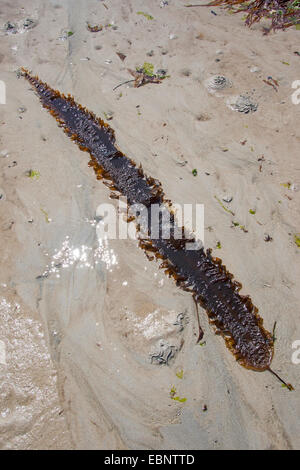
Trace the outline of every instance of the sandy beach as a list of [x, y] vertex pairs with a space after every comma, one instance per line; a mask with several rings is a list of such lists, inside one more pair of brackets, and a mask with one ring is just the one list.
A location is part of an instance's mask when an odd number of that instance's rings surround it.
[[[0, 104], [0, 449], [300, 449], [300, 365], [295, 362], [295, 341], [300, 340], [300, 246], [300, 161], [300, 105], [292, 101], [293, 83], [300, 78], [300, 31], [293, 28], [263, 36], [263, 22], [247, 29], [240, 15], [217, 8], [185, 8], [185, 0], [84, 0], [30, 0], [0, 1], [0, 79], [6, 86], [5, 104]], [[144, 168], [145, 173], [161, 181], [167, 197], [177, 204], [205, 204], [205, 246], [211, 248], [243, 286], [242, 293], [250, 295], [264, 321], [265, 328], [272, 332], [276, 321], [273, 369], [296, 388], [291, 393], [268, 372], [258, 373], [242, 368], [210, 325], [204, 308], [199, 310], [204, 337], [198, 345], [196, 309], [191, 295], [179, 289], [159, 268], [155, 261], [150, 262], [135, 240], [99, 240], [96, 232], [98, 204], [111, 202], [108, 189], [98, 181], [88, 163], [89, 157], [68, 139], [17, 71], [23, 66], [54, 88], [73, 95], [76, 101], [107, 121], [115, 131], [117, 147]], [[114, 89], [117, 85], [133, 78], [127, 70], [141, 67], [148, 62], [168, 76], [159, 84], [149, 83], [136, 89], [131, 82]], [[176, 353], [168, 365], [149, 360], [152, 355], [171, 345]], [[248, 114], [232, 108], [240, 95], [252, 106]], [[100, 32], [91, 32], [87, 25], [102, 25]], [[182, 402], [171, 399], [174, 387]], [[228, 79], [220, 85], [214, 76]]]

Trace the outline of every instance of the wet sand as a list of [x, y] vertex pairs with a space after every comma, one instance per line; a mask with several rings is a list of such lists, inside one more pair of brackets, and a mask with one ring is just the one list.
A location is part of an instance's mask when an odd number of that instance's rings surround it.
[[[32, 29], [14, 34], [1, 33], [0, 77], [6, 84], [6, 105], [0, 105], [0, 189], [1, 268], [0, 273], [0, 340], [6, 356], [0, 365], [0, 447], [8, 449], [299, 449], [300, 365], [292, 364], [292, 343], [299, 338], [299, 251], [293, 236], [300, 232], [299, 105], [292, 104], [292, 82], [300, 79], [300, 58], [295, 53], [300, 32], [293, 29], [263, 37], [261, 24], [246, 30], [239, 15], [231, 15], [219, 9], [186, 9], [183, 1], [172, 0], [162, 9], [159, 2], [125, 1], [29, 1], [0, 2], [0, 25], [9, 22], [21, 24], [26, 17], [38, 22]], [[110, 124], [116, 131], [118, 148], [143, 166], [146, 173], [161, 180], [167, 197], [177, 203], [205, 204], [205, 246], [214, 248], [214, 255], [220, 257], [258, 307], [269, 332], [277, 321], [273, 368], [296, 387], [294, 392], [288, 392], [270, 374], [247, 371], [237, 364], [220, 337], [215, 335], [204, 310], [200, 309], [205, 344], [196, 344], [197, 324], [192, 296], [178, 289], [138, 247], [133, 239], [99, 243], [96, 232], [96, 212], [99, 204], [110, 202], [108, 189], [96, 179], [85, 155], [66, 137], [39, 102], [26, 81], [17, 78], [16, 70], [23, 65], [59, 91], [73, 94], [76, 100], [100, 116], [112, 113]], [[158, 69], [166, 69], [169, 76], [160, 84], [149, 84], [137, 89], [128, 84], [113, 91], [115, 86], [131, 77], [126, 68], [133, 69], [149, 61]], [[228, 97], [248, 93], [259, 108], [248, 115], [231, 110], [226, 104]], [[159, 352], [161, 341], [179, 349], [169, 365], [151, 364], [149, 353]], [[233, 86], [210, 94], [206, 81], [216, 75], [225, 75]], [[215, 198], [232, 197], [232, 202], [224, 204], [235, 216], [223, 209]], [[102, 32], [92, 33], [87, 30], [86, 23], [104, 25]], [[278, 91], [263, 81], [271, 76], [279, 82]], [[185, 403], [170, 400], [172, 386]], [[137, 14], [138, 10], [153, 15], [153, 20]], [[28, 177], [29, 169], [38, 172], [37, 177]], [[123, 63], [116, 52], [127, 55]], [[174, 325], [181, 313], [182, 325]], [[267, 233], [273, 241], [264, 241]]]

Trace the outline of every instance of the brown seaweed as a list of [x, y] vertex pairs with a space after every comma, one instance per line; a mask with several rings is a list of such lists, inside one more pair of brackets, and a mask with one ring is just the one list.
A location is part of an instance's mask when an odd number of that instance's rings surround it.
[[[257, 371], [271, 370], [270, 365], [273, 357], [274, 343], [272, 336], [263, 326], [263, 321], [249, 296], [240, 295], [241, 284], [235, 280], [222, 263], [221, 259], [212, 257], [210, 248], [206, 251], [202, 248], [193, 251], [186, 248], [186, 241], [196, 241], [184, 237], [178, 240], [174, 235], [177, 226], [174, 214], [170, 209], [171, 234], [168, 239], [161, 237], [149, 239], [141, 238], [139, 242], [140, 247], [152, 257], [162, 261], [160, 266], [168, 276], [172, 276], [179, 287], [193, 294], [194, 300], [206, 310], [211, 323], [215, 326], [218, 334], [222, 335], [227, 346], [242, 366]], [[142, 167], [137, 165], [116, 147], [114, 131], [102, 120], [76, 102], [71, 95], [65, 96], [30, 74], [26, 69], [22, 69], [23, 76], [27, 79], [36, 91], [42, 104], [56, 119], [67, 135], [78, 145], [81, 150], [89, 152], [91, 158], [89, 165], [94, 168], [97, 178], [101, 180], [115, 192], [113, 197], [118, 197], [117, 193], [127, 197], [128, 205], [141, 204], [147, 208], [149, 220], [151, 220], [151, 205], [158, 204], [166, 207], [170, 204], [165, 198], [160, 182], [144, 174]], [[199, 333], [201, 338], [201, 327]]]
[[285, 29], [292, 26], [300, 26], [300, 0], [254, 0], [246, 2], [245, 0], [213, 0], [211, 3], [205, 4], [186, 5], [186, 7], [216, 6], [220, 6], [230, 10], [231, 12], [236, 13], [242, 12], [246, 13], [245, 24], [249, 27], [256, 23], [260, 22], [263, 18], [271, 20], [271, 26], [263, 29], [266, 35], [272, 30]]

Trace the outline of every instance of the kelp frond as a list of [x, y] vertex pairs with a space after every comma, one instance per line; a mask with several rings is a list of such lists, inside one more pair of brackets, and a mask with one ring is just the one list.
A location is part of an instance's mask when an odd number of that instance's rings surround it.
[[246, 2], [243, 0], [215, 0], [205, 5], [187, 5], [188, 7], [201, 6], [220, 6], [230, 10], [232, 13], [245, 12], [245, 24], [250, 27], [264, 18], [271, 20], [271, 26], [265, 28], [265, 34], [269, 33], [272, 30], [285, 29], [292, 26], [296, 26], [297, 29], [300, 29], [300, 0], [255, 0]]

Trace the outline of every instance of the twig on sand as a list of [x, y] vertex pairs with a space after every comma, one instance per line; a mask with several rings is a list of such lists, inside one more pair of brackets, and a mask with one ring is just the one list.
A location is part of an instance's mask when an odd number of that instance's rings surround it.
[[113, 91], [117, 89], [118, 88], [123, 85], [131, 82], [135, 82], [135, 80], [133, 79], [128, 80], [126, 81], [121, 83], [113, 88]]

